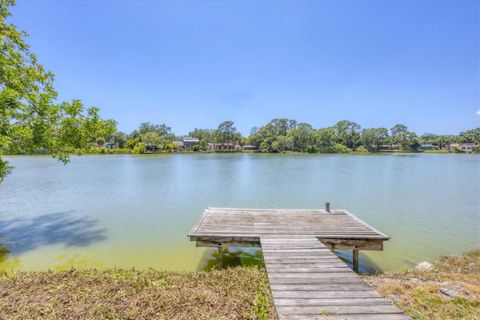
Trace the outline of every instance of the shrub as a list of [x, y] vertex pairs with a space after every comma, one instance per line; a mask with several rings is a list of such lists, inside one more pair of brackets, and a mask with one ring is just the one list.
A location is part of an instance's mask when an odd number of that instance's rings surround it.
[[138, 143], [138, 145], [137, 143], [133, 149], [133, 153], [136, 154], [140, 154], [144, 153], [146, 149], [146, 145], [143, 143]]

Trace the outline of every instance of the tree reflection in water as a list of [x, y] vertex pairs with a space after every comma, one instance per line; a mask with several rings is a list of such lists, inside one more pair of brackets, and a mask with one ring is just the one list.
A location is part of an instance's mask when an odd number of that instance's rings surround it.
[[[227, 247], [223, 249], [222, 260], [222, 264], [223, 268], [238, 266], [255, 266], [264, 267], [263, 255], [260, 248], [229, 248]], [[214, 249], [210, 249], [205, 252], [199, 264], [198, 269], [204, 271], [208, 271], [212, 270], [217, 269], [218, 263], [218, 252], [216, 248]]]

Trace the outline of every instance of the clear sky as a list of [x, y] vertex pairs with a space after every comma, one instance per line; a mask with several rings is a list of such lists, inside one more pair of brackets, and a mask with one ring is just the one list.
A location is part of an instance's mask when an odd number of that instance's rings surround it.
[[252, 126], [260, 126], [274, 118], [287, 117], [322, 128], [344, 119], [355, 121], [365, 127], [389, 127], [402, 122], [418, 133], [457, 133], [480, 125], [480, 22], [480, 0], [431, 1], [379, 0], [357, 1], [59, 1], [32, 1], [18, 0], [11, 21], [30, 34], [28, 42], [43, 64], [56, 75], [56, 86], [62, 100], [79, 98], [88, 106], [99, 106], [104, 117], [117, 119], [119, 130], [130, 132], [142, 122], [166, 123], [178, 134], [185, 134], [195, 127], [214, 128], [223, 120], [233, 120], [240, 131], [247, 135]]

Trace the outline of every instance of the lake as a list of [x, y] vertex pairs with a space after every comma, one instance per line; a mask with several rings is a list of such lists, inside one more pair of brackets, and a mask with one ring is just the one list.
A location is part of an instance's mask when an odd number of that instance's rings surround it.
[[[333, 209], [346, 209], [393, 239], [385, 243], [383, 252], [361, 251], [361, 267], [364, 271], [379, 270], [400, 270], [420, 261], [431, 260], [443, 254], [458, 254], [480, 246], [480, 155], [446, 154], [319, 155], [215, 154], [173, 154], [144, 156], [122, 155], [74, 156], [66, 166], [46, 156], [11, 156], [6, 158], [15, 168], [0, 186], [0, 270], [36, 270], [97, 267], [150, 268], [172, 270], [201, 270], [214, 263], [213, 251], [197, 247], [185, 237], [207, 207], [308, 208], [323, 208], [326, 201], [330, 202]], [[231, 252], [231, 263], [253, 263], [252, 250]], [[339, 252], [341, 256], [349, 258], [350, 252]]]

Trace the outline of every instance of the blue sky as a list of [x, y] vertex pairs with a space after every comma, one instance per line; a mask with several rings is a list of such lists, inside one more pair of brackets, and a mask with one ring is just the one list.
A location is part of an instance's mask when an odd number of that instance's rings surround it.
[[480, 116], [476, 114], [480, 109], [480, 12], [479, 1], [416, 1], [164, 1], [18, 1], [10, 21], [30, 33], [28, 42], [43, 64], [56, 75], [56, 87], [62, 100], [80, 99], [88, 106], [100, 106], [104, 117], [117, 119], [119, 130], [130, 132], [142, 122], [166, 123], [178, 134], [185, 134], [195, 127], [214, 128], [223, 120], [233, 120], [240, 131], [246, 135], [252, 126], [259, 126], [274, 118], [287, 117], [322, 128], [344, 119], [355, 121], [365, 127], [391, 127], [397, 123], [403, 123], [416, 132], [457, 133], [480, 125]]

